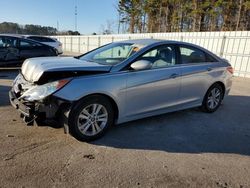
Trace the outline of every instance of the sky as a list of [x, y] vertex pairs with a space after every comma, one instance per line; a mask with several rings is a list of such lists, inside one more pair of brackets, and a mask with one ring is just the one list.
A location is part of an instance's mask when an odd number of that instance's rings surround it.
[[106, 24], [107, 20], [117, 21], [118, 15], [116, 8], [118, 0], [0, 0], [0, 5], [1, 9], [0, 14], [0, 22], [12, 22], [22, 24], [33, 24], [45, 26], [51, 26], [57, 28], [57, 21], [59, 24], [59, 30], [75, 30], [75, 5], [77, 4], [78, 15], [77, 18], [78, 31], [82, 34], [90, 34], [94, 32], [99, 33], [102, 25]]

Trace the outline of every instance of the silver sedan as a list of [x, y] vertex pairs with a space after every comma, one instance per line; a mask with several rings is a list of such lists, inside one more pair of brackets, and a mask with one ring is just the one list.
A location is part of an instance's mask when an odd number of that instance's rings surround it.
[[21, 72], [14, 81], [13, 86], [9, 94], [11, 104], [20, 111], [22, 116], [26, 123], [31, 124], [35, 122], [39, 124], [51, 119], [56, 120], [63, 120], [65, 130], [69, 130], [69, 132], [79, 140], [89, 141], [98, 138], [104, 134], [111, 125], [147, 117], [189, 108], [199, 107], [205, 112], [212, 113], [218, 109], [223, 99], [229, 93], [232, 83], [233, 68], [226, 60], [221, 58], [201, 47], [189, 43], [172, 41], [145, 39], [140, 40], [131, 40], [112, 43], [101, 47], [77, 57], [49, 57], [28, 59], [24, 62]]

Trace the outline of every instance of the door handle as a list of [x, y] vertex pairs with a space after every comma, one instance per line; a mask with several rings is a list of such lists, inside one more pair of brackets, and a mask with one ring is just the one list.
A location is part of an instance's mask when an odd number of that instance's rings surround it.
[[212, 69], [213, 68], [209, 67], [208, 66], [207, 71], [211, 71]]
[[174, 79], [179, 76], [179, 75], [175, 73], [171, 75], [170, 74], [170, 78]]

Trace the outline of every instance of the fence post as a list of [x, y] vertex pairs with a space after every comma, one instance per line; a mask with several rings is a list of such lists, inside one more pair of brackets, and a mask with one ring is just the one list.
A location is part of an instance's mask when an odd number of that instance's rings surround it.
[[89, 37], [87, 37], [87, 53], [89, 50]]
[[180, 37], [180, 41], [183, 41], [183, 38], [185, 37], [181, 36]]
[[80, 35], [78, 38], [78, 51], [80, 54]]
[[66, 51], [66, 39], [68, 38], [64, 37], [64, 45], [63, 50]]
[[226, 40], [226, 36], [224, 35], [222, 39], [222, 42], [220, 52], [220, 57], [222, 57], [224, 53], [225, 44]]
[[101, 43], [101, 38], [102, 37], [98, 36], [98, 47], [100, 47]]
[[71, 52], [73, 52], [73, 41], [72, 36], [70, 36], [71, 42], [70, 41], [71, 45]]

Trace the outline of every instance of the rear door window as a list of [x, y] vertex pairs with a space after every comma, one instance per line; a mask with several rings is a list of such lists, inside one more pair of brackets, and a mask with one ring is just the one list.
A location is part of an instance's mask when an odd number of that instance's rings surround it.
[[180, 46], [180, 53], [181, 59], [183, 64], [196, 63], [214, 62], [216, 62], [216, 59], [210, 55], [199, 49], [194, 47], [186, 46]]
[[33, 42], [26, 40], [21, 39], [20, 42], [20, 47], [29, 48], [41, 46], [41, 44]]

